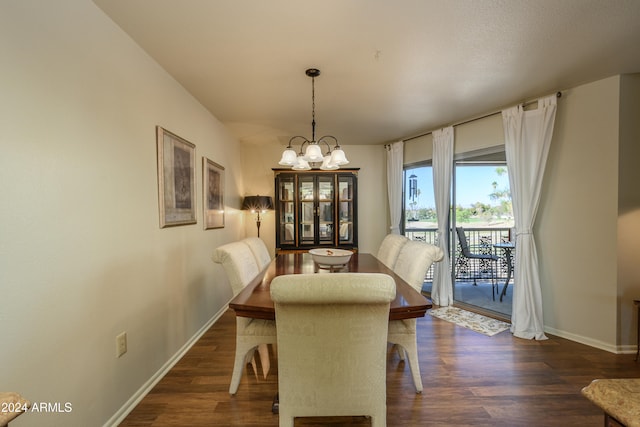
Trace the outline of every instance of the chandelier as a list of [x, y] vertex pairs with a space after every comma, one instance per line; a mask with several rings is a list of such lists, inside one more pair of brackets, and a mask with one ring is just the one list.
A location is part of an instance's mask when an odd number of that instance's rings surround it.
[[[302, 136], [295, 136], [290, 139], [288, 145], [283, 153], [279, 164], [285, 166], [291, 166], [293, 170], [311, 170], [311, 164], [316, 164], [321, 163], [320, 169], [325, 170], [334, 170], [349, 163], [344, 152], [341, 148], [337, 140], [334, 136], [328, 135], [322, 136], [316, 142], [315, 135], [315, 77], [320, 76], [320, 70], [312, 68], [305, 71], [306, 75], [312, 78], [312, 138], [310, 140]], [[295, 141], [301, 142], [299, 152], [294, 151], [292, 144]], [[321, 143], [322, 144], [326, 145], [327, 150], [323, 156]], [[331, 141], [334, 146], [333, 149], [328, 141]], [[303, 152], [305, 145], [307, 149]]]

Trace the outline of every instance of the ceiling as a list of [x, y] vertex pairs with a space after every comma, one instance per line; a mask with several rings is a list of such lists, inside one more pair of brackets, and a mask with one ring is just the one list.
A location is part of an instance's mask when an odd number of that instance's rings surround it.
[[382, 144], [413, 136], [541, 96], [617, 74], [640, 72], [640, 0], [321, 0], [93, 0], [96, 4], [219, 120], [242, 142], [285, 144], [294, 134], [311, 138], [311, 79], [305, 75], [306, 68], [319, 68], [322, 74], [315, 79], [316, 137], [331, 133], [343, 144]]

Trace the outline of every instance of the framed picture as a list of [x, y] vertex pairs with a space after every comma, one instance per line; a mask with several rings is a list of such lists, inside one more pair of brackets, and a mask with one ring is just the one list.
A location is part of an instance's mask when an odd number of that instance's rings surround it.
[[203, 207], [204, 229], [224, 228], [224, 188], [225, 184], [224, 173], [224, 167], [204, 157], [203, 158]]
[[195, 178], [196, 174], [195, 155], [195, 145], [157, 125], [157, 150], [160, 227], [163, 228], [176, 225], [193, 224], [197, 222], [196, 215], [196, 192]]

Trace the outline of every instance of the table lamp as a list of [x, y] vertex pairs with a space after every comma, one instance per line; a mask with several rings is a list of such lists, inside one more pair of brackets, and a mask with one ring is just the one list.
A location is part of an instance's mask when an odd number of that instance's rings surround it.
[[260, 231], [261, 219], [260, 215], [265, 213], [268, 210], [274, 209], [273, 205], [273, 201], [272, 197], [268, 196], [261, 196], [257, 195], [255, 196], [248, 196], [244, 197], [242, 206], [242, 210], [249, 210], [253, 213], [257, 213], [256, 218], [257, 232], [258, 238], [260, 235]]

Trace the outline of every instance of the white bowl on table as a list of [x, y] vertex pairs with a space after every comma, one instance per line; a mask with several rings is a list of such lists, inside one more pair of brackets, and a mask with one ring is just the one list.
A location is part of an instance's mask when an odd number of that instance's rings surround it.
[[352, 251], [334, 248], [318, 248], [309, 250], [310, 253], [315, 263], [320, 267], [330, 268], [332, 269], [341, 266], [345, 266], [349, 261], [353, 253]]

